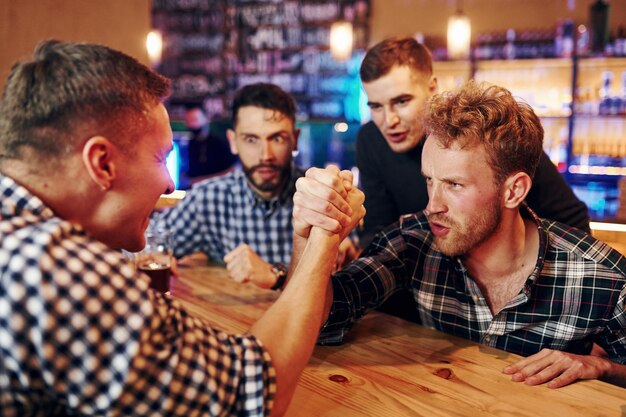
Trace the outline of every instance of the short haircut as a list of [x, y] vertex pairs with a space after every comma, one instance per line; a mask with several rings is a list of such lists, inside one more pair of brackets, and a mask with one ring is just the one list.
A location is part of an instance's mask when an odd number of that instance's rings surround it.
[[169, 94], [170, 81], [129, 56], [105, 46], [85, 43], [65, 43], [50, 39], [38, 45], [32, 59], [17, 63], [13, 66], [8, 78], [0, 105], [0, 154], [1, 158], [22, 159], [27, 157], [22, 151], [27, 147], [35, 157], [46, 159], [50, 156], [60, 156], [78, 148], [90, 137], [96, 135], [107, 135], [113, 142], [131, 145], [141, 132], [145, 119], [145, 113]]
[[429, 134], [435, 136], [447, 149], [453, 145], [463, 148], [482, 144], [486, 150], [488, 162], [494, 171], [496, 184], [501, 184], [508, 176], [517, 172], [524, 172], [533, 177], [542, 152], [543, 130], [540, 120], [528, 104], [516, 101], [509, 91], [502, 87], [469, 81], [460, 90], [436, 95], [432, 97], [429, 103], [429, 114], [425, 125]]
[[274, 84], [266, 83], [255, 83], [243, 87], [237, 91], [233, 100], [232, 111], [232, 122], [235, 127], [237, 123], [238, 112], [241, 107], [252, 106], [278, 111], [290, 119], [293, 124], [295, 124], [296, 114], [296, 105], [292, 96]]
[[408, 66], [414, 73], [425, 75], [429, 77], [433, 74], [432, 65], [432, 57], [430, 52], [426, 47], [410, 37], [393, 37], [385, 40], [377, 44], [368, 50], [362, 62], [360, 69], [360, 76], [363, 83], [374, 81], [389, 73], [394, 66]]

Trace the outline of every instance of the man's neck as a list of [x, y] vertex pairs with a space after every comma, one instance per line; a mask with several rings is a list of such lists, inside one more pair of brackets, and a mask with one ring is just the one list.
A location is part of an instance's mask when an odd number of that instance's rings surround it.
[[539, 244], [539, 237], [537, 228], [533, 221], [525, 219], [517, 212], [511, 219], [503, 219], [498, 229], [491, 238], [467, 254], [463, 261], [468, 270], [470, 275], [480, 288], [491, 308], [493, 313], [496, 313], [520, 291], [526, 280], [533, 271], [537, 261]]
[[285, 177], [281, 185], [274, 190], [270, 191], [264, 191], [260, 190], [256, 187], [254, 185], [250, 179], [246, 177], [246, 182], [255, 195], [260, 199], [264, 201], [270, 201], [276, 198], [282, 194], [289, 183], [291, 178], [291, 170]]
[[33, 195], [37, 197], [49, 206], [48, 202], [56, 193], [57, 189], [54, 185], [54, 175], [38, 175], [31, 165], [16, 159], [5, 160], [0, 169], [1, 173], [11, 178], [18, 184], [26, 189]]
[[[86, 207], [85, 201], [94, 201], [93, 196], [86, 194], [87, 186], [83, 180], [84, 176], [77, 171], [79, 167], [74, 166], [71, 162], [58, 167], [58, 170], [50, 169], [46, 172], [39, 168], [33, 168], [30, 164], [17, 160], [13, 160], [2, 165], [2, 173], [10, 177], [21, 186], [25, 188], [32, 194], [37, 197], [59, 217], [66, 220], [79, 222], [91, 210]], [[70, 177], [74, 181], [67, 181]]]

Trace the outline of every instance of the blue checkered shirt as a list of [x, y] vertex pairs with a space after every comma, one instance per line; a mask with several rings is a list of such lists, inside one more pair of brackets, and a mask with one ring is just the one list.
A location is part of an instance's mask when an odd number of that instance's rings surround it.
[[136, 272], [134, 266], [119, 253], [90, 237], [80, 226], [60, 219], [36, 197], [8, 177], [0, 175], [0, 415], [4, 417], [85, 415], [103, 416], [108, 415], [235, 415], [260, 416], [268, 414], [272, 407], [275, 390], [275, 377], [269, 356], [257, 339], [249, 335], [228, 335], [187, 314], [176, 301], [149, 290], [147, 276]]
[[200, 251], [206, 253], [213, 262], [222, 262], [226, 254], [241, 244], [246, 243], [263, 259], [270, 263], [281, 263], [287, 265], [291, 258], [293, 226], [292, 225], [293, 195], [295, 191], [295, 181], [305, 173], [294, 166], [291, 171], [290, 179], [280, 195], [268, 201], [263, 200], [252, 190], [243, 172], [238, 169], [219, 177], [210, 178], [195, 185], [177, 205], [155, 216], [152, 223], [172, 231], [174, 242], [174, 254], [177, 258]]
[[360, 258], [333, 277], [334, 301], [330, 317], [318, 342], [325, 344], [338, 344], [352, 325], [369, 310], [378, 306], [398, 288], [408, 288], [412, 290], [422, 324], [431, 328], [520, 355], [527, 356], [548, 348], [580, 354], [590, 353], [592, 341], [603, 347], [615, 362], [626, 363], [626, 259], [607, 245], [576, 229], [557, 222], [538, 219], [528, 208], [522, 211], [536, 222], [540, 238], [539, 256], [534, 270], [519, 293], [499, 312], [492, 314], [483, 294], [459, 258], [448, 257], [432, 248], [433, 237], [426, 216], [422, 213], [404, 216], [376, 237]]

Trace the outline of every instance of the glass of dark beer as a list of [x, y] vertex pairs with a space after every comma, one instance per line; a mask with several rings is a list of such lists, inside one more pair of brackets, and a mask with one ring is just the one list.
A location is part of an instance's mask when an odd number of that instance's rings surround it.
[[165, 229], [155, 228], [150, 228], [145, 232], [146, 244], [143, 250], [135, 255], [135, 262], [138, 269], [146, 274], [150, 277], [150, 286], [155, 290], [162, 293], [168, 293], [170, 289], [170, 280], [172, 260], [172, 253], [171, 236], [169, 231]]

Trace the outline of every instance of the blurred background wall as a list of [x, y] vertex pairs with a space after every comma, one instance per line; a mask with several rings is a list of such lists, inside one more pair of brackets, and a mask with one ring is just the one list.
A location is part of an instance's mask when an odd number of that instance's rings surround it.
[[[50, 38], [103, 43], [133, 55], [143, 62], [148, 62], [145, 50], [145, 37], [151, 27], [150, 14], [152, 0], [0, 0], [0, 89], [3, 85], [10, 67], [16, 60], [28, 55], [40, 40]], [[371, 0], [370, 33], [370, 45], [388, 36], [413, 34], [419, 32], [429, 35], [444, 37], [448, 18], [460, 5], [471, 21], [473, 34], [505, 30], [509, 28], [520, 29], [553, 27], [558, 19], [573, 18], [577, 23], [588, 22], [588, 8], [594, 0], [465, 0], [460, 2], [453, 0]], [[626, 25], [626, 0], [611, 0], [610, 28], [613, 34], [620, 25]]]
[[40, 40], [54, 38], [66, 41], [84, 41], [102, 43], [123, 51], [148, 64], [148, 59], [145, 46], [146, 36], [151, 27], [150, 11], [152, 0], [0, 0], [0, 88], [3, 88], [8, 72], [15, 61], [30, 55]]
[[[464, 13], [469, 17], [472, 27], [472, 35], [476, 34], [510, 29], [553, 28], [558, 19], [572, 19], [577, 23], [588, 23], [589, 6], [596, 0], [424, 0], [372, 0], [370, 24], [371, 31], [370, 44], [375, 43], [387, 37], [395, 35], [406, 35], [418, 32], [428, 35], [445, 37], [448, 17], [456, 11], [457, 5], [461, 6]], [[626, 25], [626, 0], [609, 0], [607, 4], [611, 5], [609, 26], [614, 34], [619, 25]]]

